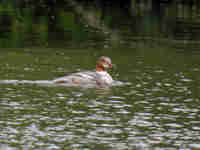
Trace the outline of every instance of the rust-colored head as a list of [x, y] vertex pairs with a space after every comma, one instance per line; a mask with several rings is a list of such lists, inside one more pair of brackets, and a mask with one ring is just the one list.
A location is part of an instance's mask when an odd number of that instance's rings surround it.
[[98, 60], [96, 66], [96, 71], [104, 71], [110, 68], [112, 68], [112, 63], [110, 58], [106, 56], [101, 56]]

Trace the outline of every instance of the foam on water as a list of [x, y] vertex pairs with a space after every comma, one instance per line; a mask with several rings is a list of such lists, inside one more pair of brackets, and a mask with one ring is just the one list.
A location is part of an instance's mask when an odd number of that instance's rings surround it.
[[[72, 86], [82, 87], [89, 88], [97, 87], [98, 89], [98, 86], [94, 85], [95, 84], [81, 85], [74, 85], [67, 83], [59, 83], [59, 84], [54, 82], [54, 80], [0, 80], [0, 84], [34, 84], [46, 86]], [[111, 86], [120, 86], [129, 85], [131, 84], [127, 82], [115, 81], [114, 81]]]
[[35, 80], [37, 81], [29, 80], [0, 80], [0, 84], [53, 84], [54, 82], [50, 80]]

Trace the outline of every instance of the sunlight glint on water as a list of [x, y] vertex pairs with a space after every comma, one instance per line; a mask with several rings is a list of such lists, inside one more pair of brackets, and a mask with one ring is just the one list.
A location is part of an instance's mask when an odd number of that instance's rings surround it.
[[[200, 108], [199, 101], [199, 72], [200, 64], [198, 55], [188, 55], [188, 53], [177, 53], [173, 50], [153, 49], [145, 49], [134, 49], [128, 50], [122, 55], [121, 50], [118, 50], [114, 53], [107, 49], [99, 51], [90, 50], [76, 50], [76, 52], [66, 50], [34, 49], [21, 53], [1, 52], [0, 67], [1, 81], [8, 81], [8, 83], [0, 84], [0, 149], [10, 150], [21, 149], [53, 150], [65, 148], [82, 150], [83, 149], [107, 149], [120, 150], [133, 148], [138, 149], [158, 149], [162, 150], [171, 149], [200, 149], [200, 121], [199, 112]], [[44, 81], [50, 82], [57, 77], [79, 70], [83, 70], [94, 69], [96, 58], [102, 54], [110, 56], [116, 66], [111, 72], [113, 78], [124, 83], [129, 83], [107, 89], [100, 89], [56, 86], [36, 84], [37, 82]], [[27, 81], [16, 84], [13, 84], [13, 81]], [[54, 51], [60, 51], [56, 57]], [[81, 55], [77, 55], [77, 51], [80, 51]]]

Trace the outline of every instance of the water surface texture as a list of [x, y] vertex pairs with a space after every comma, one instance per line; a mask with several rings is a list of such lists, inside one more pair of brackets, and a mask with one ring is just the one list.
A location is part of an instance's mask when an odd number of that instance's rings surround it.
[[[27, 49], [20, 49], [0, 50], [0, 81], [12, 81], [0, 84], [0, 150], [66, 150], [70, 149], [81, 150], [134, 150], [132, 149], [147, 150], [151, 149], [160, 150], [174, 150], [179, 149], [184, 150], [195, 149], [200, 149], [200, 102], [199, 98], [200, 84], [200, 53], [187, 50], [159, 49], [141, 47], [132, 49], [101, 49], [97, 50], [89, 49], [41, 49], [37, 48]], [[129, 84], [103, 89], [56, 86], [41, 84], [37, 84], [38, 80], [52, 81], [51, 80], [69, 73], [93, 69], [97, 58], [102, 55], [106, 55], [111, 57], [114, 64], [114, 68], [110, 72], [114, 79]], [[20, 80], [31, 81], [30, 83], [16, 82], [12, 82], [13, 80], [22, 81]]]

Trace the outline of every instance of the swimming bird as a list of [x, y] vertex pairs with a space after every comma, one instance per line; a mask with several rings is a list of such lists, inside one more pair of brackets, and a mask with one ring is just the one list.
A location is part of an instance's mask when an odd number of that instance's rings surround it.
[[61, 84], [75, 86], [88, 86], [88, 85], [92, 86], [103, 87], [112, 85], [113, 81], [112, 77], [111, 77], [107, 71], [108, 69], [112, 68], [112, 63], [110, 58], [106, 56], [101, 56], [97, 61], [96, 66], [96, 70], [94, 71], [90, 71], [78, 72], [67, 75], [63, 77], [58, 78], [52, 81], [57, 84]]

